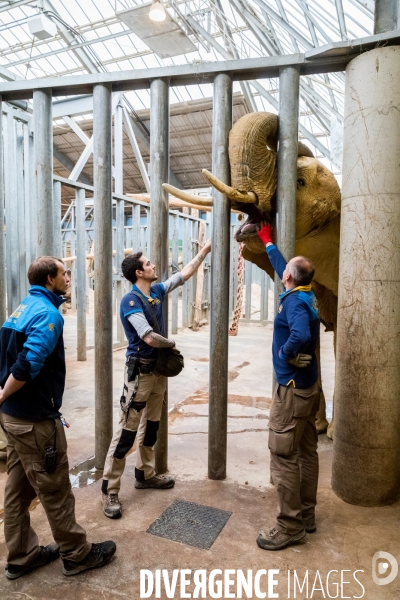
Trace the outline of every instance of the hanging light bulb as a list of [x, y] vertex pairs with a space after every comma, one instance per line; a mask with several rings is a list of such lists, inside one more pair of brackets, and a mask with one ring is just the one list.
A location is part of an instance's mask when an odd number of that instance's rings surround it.
[[153, 21], [160, 22], [165, 20], [166, 18], [166, 13], [163, 5], [159, 0], [155, 0], [152, 5], [149, 12], [149, 18]]

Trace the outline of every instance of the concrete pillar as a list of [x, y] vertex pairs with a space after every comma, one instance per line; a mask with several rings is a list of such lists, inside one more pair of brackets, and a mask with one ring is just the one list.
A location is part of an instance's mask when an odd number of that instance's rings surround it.
[[[169, 203], [168, 194], [162, 187], [162, 183], [168, 182], [169, 170], [169, 85], [167, 81], [162, 79], [151, 80], [150, 89], [151, 96], [150, 119], [150, 196], [151, 200], [150, 221], [150, 259], [156, 266], [159, 282], [168, 278], [168, 259], [169, 255], [168, 228]], [[160, 474], [166, 472], [168, 467], [168, 392], [167, 390], [163, 407], [155, 452], [156, 458], [156, 472]], [[166, 298], [163, 307], [165, 330], [163, 335], [168, 336], [168, 302]]]
[[[228, 354], [229, 300], [230, 226], [230, 200], [225, 196], [213, 188], [213, 211], [211, 269], [211, 301], [209, 405], [208, 464], [208, 478], [216, 480], [226, 479], [227, 435]], [[228, 74], [222, 73], [214, 77], [212, 173], [224, 183], [230, 184], [230, 171], [228, 151], [229, 132], [232, 126], [232, 79]]]
[[86, 361], [86, 268], [86, 241], [85, 218], [85, 189], [77, 189], [76, 192], [76, 275], [77, 323], [77, 361]]
[[3, 156], [3, 129], [2, 98], [0, 94], [0, 326], [3, 324], [6, 318], [6, 279], [5, 256], [5, 240], [4, 217], [4, 179]]
[[52, 89], [48, 90], [34, 90], [33, 95], [33, 109], [35, 142], [34, 146], [35, 152], [36, 189], [37, 203], [37, 223], [38, 243], [37, 250], [38, 256], [43, 255], [54, 255], [54, 228], [53, 205], [53, 136], [52, 129], [53, 125], [52, 120]]
[[374, 33], [377, 34], [395, 30], [398, 29], [399, 5], [398, 0], [375, 0], [374, 25]]
[[95, 464], [96, 469], [102, 469], [113, 433], [113, 418], [112, 407], [113, 403], [112, 368], [112, 217], [112, 170], [111, 147], [111, 99], [112, 93], [111, 84], [96, 84], [93, 89], [93, 131], [94, 195], [95, 239], [94, 250], [95, 276], [94, 319], [96, 324], [95, 331]]
[[394, 502], [400, 495], [400, 368], [400, 168], [400, 45], [372, 50], [352, 60], [346, 68], [346, 77], [342, 199], [335, 395], [335, 431], [332, 484], [336, 494], [349, 503], [366, 506], [378, 506]]

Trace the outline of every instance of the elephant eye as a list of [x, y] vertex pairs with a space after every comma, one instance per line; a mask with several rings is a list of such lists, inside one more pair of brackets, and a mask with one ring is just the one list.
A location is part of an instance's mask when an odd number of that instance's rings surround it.
[[299, 178], [298, 180], [297, 178], [297, 185], [300, 186], [305, 186], [306, 184], [305, 180], [303, 178]]

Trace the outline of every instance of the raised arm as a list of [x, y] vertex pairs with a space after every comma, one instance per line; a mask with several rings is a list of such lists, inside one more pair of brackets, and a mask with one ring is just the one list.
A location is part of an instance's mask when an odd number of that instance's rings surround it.
[[186, 282], [196, 272], [200, 265], [204, 260], [207, 255], [211, 250], [211, 240], [207, 240], [206, 244], [204, 246], [194, 258], [181, 270], [181, 275]]
[[286, 262], [284, 258], [276, 246], [272, 243], [272, 229], [271, 225], [264, 223], [261, 228], [257, 233], [258, 236], [265, 246], [267, 254], [271, 264], [278, 275], [281, 279], [286, 266]]

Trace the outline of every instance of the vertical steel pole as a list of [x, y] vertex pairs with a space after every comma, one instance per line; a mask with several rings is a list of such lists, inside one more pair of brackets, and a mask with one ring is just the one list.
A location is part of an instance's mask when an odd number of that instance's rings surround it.
[[4, 217], [4, 179], [3, 156], [3, 130], [2, 125], [3, 121], [2, 104], [2, 98], [0, 94], [0, 326], [3, 324], [6, 318], [6, 276], [5, 253], [5, 240]]
[[93, 89], [93, 132], [94, 140], [93, 151], [94, 173], [95, 249], [95, 401], [95, 465], [96, 469], [102, 469], [112, 436], [113, 421], [112, 406], [113, 397], [112, 358], [112, 169], [111, 146], [111, 103], [112, 91], [111, 84], [96, 84]]
[[86, 361], [86, 241], [85, 218], [85, 190], [79, 188], [76, 192], [76, 206], [75, 210], [76, 220], [76, 282], [77, 314], [77, 361]]
[[[218, 480], [226, 478], [227, 430], [228, 352], [229, 302], [230, 220], [230, 200], [213, 188], [213, 214], [211, 268], [211, 317], [210, 342], [209, 422], [208, 475], [210, 479]], [[229, 132], [232, 126], [232, 80], [229, 75], [223, 73], [216, 75], [214, 81], [213, 120], [213, 147], [212, 166], [213, 174], [225, 183], [230, 184], [230, 175], [228, 151]]]
[[5, 195], [6, 237], [7, 269], [7, 306], [9, 315], [16, 309], [21, 300], [19, 285], [19, 247], [18, 224], [17, 185], [16, 152], [16, 138], [15, 123], [11, 109], [7, 116], [7, 151], [4, 156], [5, 160]]
[[[71, 206], [70, 220], [71, 224], [70, 241], [70, 248], [71, 256], [76, 256], [76, 204], [74, 201]], [[76, 260], [71, 262], [71, 309], [75, 311], [76, 309]]]
[[[173, 225], [172, 248], [172, 265], [178, 268], [179, 257], [178, 244], [179, 233], [178, 213], [176, 212], [173, 218]], [[171, 332], [173, 335], [178, 333], [178, 310], [179, 290], [175, 289], [172, 293], [171, 322]]]
[[52, 123], [52, 89], [48, 90], [34, 90], [33, 95], [33, 109], [35, 140], [35, 161], [36, 183], [37, 209], [38, 231], [38, 255], [54, 255], [54, 237], [53, 180], [53, 146]]
[[252, 286], [252, 263], [248, 261], [245, 261], [245, 317], [247, 321], [251, 321], [251, 308]]
[[16, 141], [15, 156], [16, 164], [17, 186], [17, 196], [15, 199], [17, 207], [18, 215], [17, 219], [18, 223], [18, 249], [19, 265], [18, 269], [19, 277], [19, 285], [20, 301], [27, 295], [27, 285], [26, 254], [25, 231], [27, 223], [25, 220], [25, 189], [24, 180], [23, 157], [23, 146], [24, 142], [23, 135], [23, 123], [16, 121]]
[[29, 179], [30, 191], [29, 195], [30, 213], [32, 215], [31, 224], [30, 247], [30, 263], [38, 256], [37, 246], [38, 234], [37, 208], [36, 185], [35, 163], [34, 142], [34, 133], [30, 128], [29, 133], [29, 151], [28, 155], [29, 163]]
[[399, 7], [398, 0], [375, 0], [374, 25], [374, 33], [377, 34], [395, 30], [398, 29]]
[[[150, 89], [151, 98], [150, 119], [150, 167], [151, 171], [150, 184], [151, 207], [150, 214], [150, 257], [156, 266], [156, 271], [161, 282], [168, 277], [168, 257], [169, 253], [168, 216], [169, 205], [168, 194], [162, 187], [162, 183], [167, 182], [169, 175], [169, 83], [162, 79], [151, 80]], [[168, 390], [166, 392], [156, 447], [156, 473], [165, 473], [168, 468]], [[166, 299], [163, 305], [165, 329], [164, 334], [168, 335], [168, 305]]]
[[[188, 247], [189, 230], [188, 225], [188, 218], [185, 216], [183, 219], [182, 252], [182, 260], [183, 266], [189, 262]], [[182, 287], [182, 329], [187, 328], [189, 324], [188, 300], [189, 296], [189, 288], [187, 284]]]
[[61, 222], [61, 183], [58, 181], [53, 181], [53, 211], [54, 225], [53, 223], [54, 231], [54, 257], [62, 257], [62, 245]]
[[[277, 238], [277, 244], [284, 258], [288, 261], [294, 256], [296, 233], [296, 200], [297, 178], [298, 134], [299, 102], [299, 91], [300, 79], [299, 66], [289, 66], [279, 68], [279, 136], [278, 159], [277, 208], [276, 226]], [[279, 296], [283, 291], [283, 286], [278, 276], [275, 274], [274, 298], [275, 314], [279, 304]], [[272, 383], [275, 388], [275, 376]]]
[[133, 254], [139, 251], [141, 247], [140, 233], [140, 205], [133, 205], [132, 212], [132, 219], [133, 223], [132, 232], [133, 239], [132, 244]]
[[34, 258], [31, 253], [32, 245], [32, 222], [34, 217], [36, 220], [36, 213], [32, 211], [31, 202], [31, 171], [30, 148], [30, 134], [29, 127], [26, 123], [23, 128], [23, 151], [24, 155], [23, 160], [24, 184], [24, 203], [25, 221], [27, 225], [25, 228], [24, 236], [25, 242], [26, 256], [25, 273], [27, 273], [30, 264]]
[[[123, 105], [117, 104], [114, 114], [114, 157], [115, 179], [115, 194], [123, 194], [123, 124], [122, 120], [123, 114]], [[124, 214], [124, 200], [116, 200], [116, 233], [115, 237], [116, 247], [116, 272], [121, 273], [121, 264], [124, 259], [124, 227], [125, 223]], [[116, 280], [116, 287], [117, 340], [121, 342], [125, 340], [124, 330], [119, 315], [119, 310], [120, 304], [123, 294], [123, 280]]]

